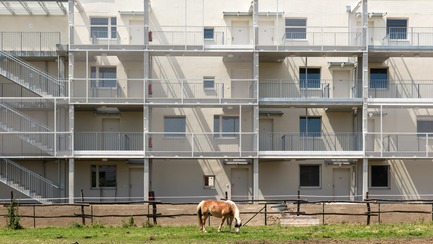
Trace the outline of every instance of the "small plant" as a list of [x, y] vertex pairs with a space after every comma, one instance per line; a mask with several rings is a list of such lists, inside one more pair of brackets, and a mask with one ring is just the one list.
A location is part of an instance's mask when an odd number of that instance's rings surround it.
[[7, 227], [14, 230], [21, 229], [23, 229], [22, 225], [20, 223], [20, 217], [18, 213], [18, 205], [13, 198], [11, 201], [7, 209], [7, 216], [6, 214], [7, 222]]
[[148, 221], [147, 221], [143, 223], [142, 227], [146, 228], [150, 228], [156, 226], [154, 224]]
[[77, 222], [72, 222], [74, 223], [71, 223], [70, 227], [73, 228], [82, 228], [83, 226], [83, 225]]
[[93, 223], [91, 227], [94, 228], [105, 228], [103, 224], [102, 223], [97, 221], [98, 222]]
[[124, 219], [122, 222], [122, 227], [125, 228], [136, 227], [135, 221], [133, 217], [134, 216], [129, 216], [131, 217], [129, 219], [125, 221]]

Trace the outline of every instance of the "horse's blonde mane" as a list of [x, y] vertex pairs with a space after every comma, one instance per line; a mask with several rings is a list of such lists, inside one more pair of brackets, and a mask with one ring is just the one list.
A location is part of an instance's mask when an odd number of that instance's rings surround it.
[[235, 218], [239, 220], [240, 220], [240, 212], [237, 206], [234, 202], [230, 200], [228, 200], [224, 201], [232, 205], [233, 206], [235, 210], [234, 217]]

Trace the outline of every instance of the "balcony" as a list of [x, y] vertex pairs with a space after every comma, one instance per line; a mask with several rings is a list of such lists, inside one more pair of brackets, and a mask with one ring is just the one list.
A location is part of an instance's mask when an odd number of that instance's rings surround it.
[[295, 101], [324, 100], [331, 101], [352, 100], [359, 97], [358, 86], [354, 84], [354, 81], [345, 81], [336, 85], [330, 80], [309, 80], [310, 84], [303, 84], [299, 81], [281, 80], [261, 80], [259, 86], [259, 95], [260, 103], [291, 102]]
[[[151, 26], [148, 34], [149, 42], [149, 50], [185, 50], [224, 49], [232, 47], [241, 48], [243, 47], [252, 49], [253, 40], [252, 35], [252, 27], [248, 26], [216, 26], [212, 27], [194, 26], [160, 26], [156, 28]], [[90, 32], [92, 26], [74, 25], [74, 39], [71, 46], [80, 45], [84, 45], [90, 48], [99, 48], [102, 46], [108, 50], [113, 49], [126, 48], [118, 46], [129, 46], [137, 49], [144, 50], [143, 45], [144, 45], [145, 25], [127, 25], [105, 26], [97, 25], [99, 29], [106, 27], [107, 31]]]
[[277, 155], [298, 156], [300, 155], [309, 156], [331, 155], [336, 156], [337, 154], [352, 155], [360, 155], [362, 152], [362, 133], [321, 133], [310, 135], [303, 135], [299, 133], [273, 132], [275, 133], [260, 133], [259, 137], [260, 139], [260, 156], [273, 156]]
[[387, 133], [371, 132], [366, 134], [366, 151], [365, 153], [367, 157], [377, 157], [392, 158], [396, 157], [407, 158], [429, 158], [433, 157], [433, 133], [407, 133], [399, 132]]
[[[80, 79], [71, 79], [71, 102], [78, 103], [125, 103], [127, 102], [161, 104], [194, 104], [201, 103], [216, 104], [239, 103], [254, 103], [257, 101], [256, 97], [256, 81], [249, 79], [215, 80], [205, 86], [202, 79], [172, 79], [168, 80], [154, 79], [150, 79], [146, 81], [143, 79], [89, 79], [84, 78]], [[111, 86], [103, 85], [104, 82]]]
[[386, 27], [375, 27], [373, 28], [369, 28], [369, 32], [370, 40], [369, 45], [378, 48], [384, 47], [389, 48], [401, 49], [419, 47], [433, 47], [433, 27], [423, 27], [391, 28], [387, 29]]
[[0, 50], [6, 51], [10, 53], [15, 56], [26, 57], [57, 57], [56, 46], [57, 44], [61, 44], [61, 37], [59, 32], [0, 32]]
[[310, 26], [300, 27], [290, 27], [290, 31], [286, 31], [284, 27], [277, 28], [266, 26], [259, 26], [259, 34], [257, 48], [262, 51], [270, 51], [274, 50], [289, 51], [360, 51], [364, 49], [362, 45], [362, 28], [340, 27], [314, 27]]
[[433, 81], [429, 81], [425, 80], [426, 81], [395, 81], [390, 84], [388, 82], [384, 82], [384, 86], [386, 87], [369, 88], [369, 98], [400, 99], [433, 99]]

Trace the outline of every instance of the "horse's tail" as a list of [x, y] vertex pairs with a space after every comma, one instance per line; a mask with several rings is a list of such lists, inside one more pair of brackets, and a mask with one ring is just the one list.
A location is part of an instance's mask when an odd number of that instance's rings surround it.
[[197, 207], [197, 214], [200, 227], [202, 223], [202, 218], [203, 214], [202, 209], [203, 201], [199, 203]]

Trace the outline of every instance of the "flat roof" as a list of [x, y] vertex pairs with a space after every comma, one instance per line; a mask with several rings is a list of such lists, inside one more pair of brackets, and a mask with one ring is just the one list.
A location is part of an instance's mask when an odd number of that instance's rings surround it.
[[68, 0], [0, 0], [0, 15], [66, 15], [68, 7]]

